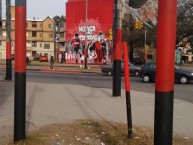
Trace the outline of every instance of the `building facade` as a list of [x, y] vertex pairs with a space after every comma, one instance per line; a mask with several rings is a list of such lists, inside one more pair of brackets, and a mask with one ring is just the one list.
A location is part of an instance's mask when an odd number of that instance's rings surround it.
[[[29, 19], [26, 20], [26, 56], [27, 56], [32, 60], [37, 58], [40, 56], [47, 56], [49, 59], [52, 54], [53, 57], [56, 50], [56, 42], [55, 23], [53, 19], [48, 16], [43, 20], [37, 18]], [[2, 28], [0, 32], [0, 59], [6, 59], [6, 19], [2, 17]], [[15, 53], [15, 7], [12, 6], [11, 9], [11, 43], [12, 55], [16, 54]], [[64, 35], [65, 27], [63, 26], [64, 27], [60, 26], [64, 29], [60, 29], [60, 33], [58, 42], [62, 43], [60, 47], [64, 48], [64, 43], [65, 39]]]

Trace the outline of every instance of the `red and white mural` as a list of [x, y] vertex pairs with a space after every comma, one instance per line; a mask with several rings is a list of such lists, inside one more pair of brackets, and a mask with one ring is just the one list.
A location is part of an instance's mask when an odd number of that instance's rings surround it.
[[[112, 31], [113, 19], [113, 13], [114, 9], [113, 0], [78, 0], [69, 0], [66, 4], [66, 31], [67, 49], [66, 58], [70, 58], [69, 62], [78, 62], [78, 63], [84, 60], [85, 54], [85, 52], [83, 52], [83, 48], [85, 48], [85, 42], [87, 42], [88, 58], [88, 62], [97, 62], [101, 63], [110, 59], [111, 47], [111, 40], [109, 40], [109, 36], [111, 31]], [[75, 34], [78, 34], [78, 38], [80, 41], [80, 48], [79, 53], [75, 53], [72, 42], [73, 40], [74, 42]], [[86, 1], [87, 3], [87, 23], [86, 20]]]

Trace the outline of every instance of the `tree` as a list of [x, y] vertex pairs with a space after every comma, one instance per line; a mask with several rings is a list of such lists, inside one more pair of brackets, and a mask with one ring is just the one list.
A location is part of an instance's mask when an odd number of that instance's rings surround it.
[[60, 16], [54, 16], [53, 19], [55, 23], [56, 26], [58, 26], [61, 18]]
[[[192, 2], [188, 0], [186, 1], [182, 0], [178, 0], [177, 22], [177, 27], [176, 44], [177, 44], [182, 47], [185, 47], [187, 43], [190, 43], [191, 47], [193, 47], [193, 26], [192, 28], [193, 24], [193, 2]], [[188, 40], [183, 42], [185, 43], [179, 43], [182, 42], [186, 37], [187, 39]]]
[[[193, 6], [193, 2], [190, 0], [178, 0], [177, 11], [177, 28], [176, 41], [176, 45], [182, 47], [186, 47], [187, 43], [190, 43], [190, 46], [193, 47]], [[133, 39], [137, 39], [138, 44], [136, 45], [141, 46], [143, 46], [144, 34], [144, 29], [139, 30], [135, 30], [134, 25], [134, 19], [133, 21], [132, 17], [126, 16], [123, 22], [123, 24], [124, 25], [122, 26], [127, 25], [129, 31], [124, 31], [125, 33], [127, 32], [124, 37], [129, 41]], [[148, 28], [147, 26], [147, 44], [152, 46], [155, 47], [156, 47], [156, 38], [157, 26], [152, 27], [154, 28]], [[142, 6], [147, 0], [130, 0], [129, 5], [134, 8], [138, 8]], [[128, 23], [126, 24], [124, 24], [124, 23]], [[130, 20], [125, 20], [128, 19]], [[187, 41], [182, 41], [185, 40]]]
[[[140, 29], [136, 29], [135, 26], [135, 21], [132, 17], [131, 15], [127, 14], [124, 16], [123, 23], [123, 39], [127, 41], [130, 45], [130, 59], [134, 58], [133, 57], [133, 53], [136, 48], [144, 48], [145, 40], [145, 28], [147, 31], [146, 40], [146, 44], [149, 45], [150, 45], [155, 48], [156, 43], [156, 30], [157, 30], [156, 26], [154, 26], [151, 28], [150, 28], [144, 24], [143, 23], [143, 27]], [[130, 0], [129, 2], [129, 6], [133, 8], [139, 8], [143, 6], [147, 1], [148, 0]], [[152, 22], [148, 22], [146, 23], [150, 23]], [[142, 56], [144, 55], [142, 54], [141, 54]]]

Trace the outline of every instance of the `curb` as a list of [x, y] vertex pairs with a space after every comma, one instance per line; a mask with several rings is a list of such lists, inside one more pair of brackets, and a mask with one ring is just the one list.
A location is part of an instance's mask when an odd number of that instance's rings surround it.
[[67, 69], [69, 70], [56, 69], [52, 70], [48, 69], [25, 69], [28, 70], [35, 71], [50, 72], [59, 72], [63, 73], [61, 72], [66, 73], [78, 73], [76, 74], [84, 73], [92, 73], [101, 74], [101, 72], [100, 71], [90, 70], [79, 70]]
[[[28, 70], [32, 71], [36, 71], [49, 72], [57, 72], [72, 73], [94, 73], [101, 74], [100, 70], [96, 70], [88, 69], [87, 70], [81, 69], [74, 69], [76, 70], [72, 69], [53, 69], [55, 70], [46, 69], [45, 67], [43, 68], [26, 68], [26, 72]], [[0, 70], [5, 71], [6, 71], [6, 69], [1, 67], [0, 66]], [[12, 68], [13, 71], [16, 69]]]

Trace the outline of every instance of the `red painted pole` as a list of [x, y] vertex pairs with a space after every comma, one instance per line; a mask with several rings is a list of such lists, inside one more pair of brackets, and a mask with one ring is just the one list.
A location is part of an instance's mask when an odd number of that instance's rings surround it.
[[133, 136], [132, 121], [131, 105], [130, 92], [130, 77], [129, 66], [128, 62], [129, 64], [128, 54], [129, 56], [128, 51], [127, 42], [124, 42], [123, 45], [123, 53], [124, 65], [124, 69], [125, 83], [126, 99], [127, 116], [128, 132], [128, 138], [132, 138]]
[[121, 96], [121, 58], [122, 36], [122, 13], [123, 11], [121, 10], [122, 8], [121, 0], [116, 0], [114, 1], [115, 11], [115, 16], [114, 23], [116, 28], [115, 38], [114, 40], [115, 44], [113, 46], [114, 52], [113, 69], [113, 95], [114, 97], [118, 97]]
[[177, 0], [159, 0], [158, 19], [157, 44], [156, 70], [155, 99], [155, 111], [154, 134], [155, 132], [154, 139], [154, 144], [157, 145], [172, 145], [173, 123], [173, 111], [174, 89], [174, 58], [176, 42], [176, 28], [177, 6]]
[[15, 90], [14, 111], [14, 142], [22, 140], [26, 138], [25, 134], [25, 130], [26, 116], [25, 118], [26, 112], [26, 0], [15, 0], [15, 7], [16, 5], [15, 14]]
[[6, 75], [5, 80], [12, 80], [12, 63], [11, 48], [11, 41], [7, 40], [6, 45]]

